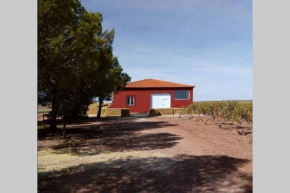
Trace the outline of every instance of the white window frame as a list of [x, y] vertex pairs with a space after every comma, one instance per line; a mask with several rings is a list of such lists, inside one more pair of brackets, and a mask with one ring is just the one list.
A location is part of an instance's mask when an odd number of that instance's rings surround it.
[[[135, 106], [135, 96], [127, 96], [126, 98], [126, 102], [127, 106]], [[128, 102], [128, 97], [129, 99], [129, 105]], [[131, 105], [131, 103], [132, 103], [132, 104]]]

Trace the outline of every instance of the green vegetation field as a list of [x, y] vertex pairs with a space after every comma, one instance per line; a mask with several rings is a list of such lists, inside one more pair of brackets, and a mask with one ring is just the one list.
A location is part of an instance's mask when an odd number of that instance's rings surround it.
[[247, 100], [249, 101], [213, 101], [195, 102], [186, 108], [186, 111], [189, 113], [194, 112], [192, 113], [197, 113], [216, 116], [217, 117], [223, 117], [228, 119], [229, 120], [235, 121], [244, 120], [252, 122], [253, 120], [253, 101]]

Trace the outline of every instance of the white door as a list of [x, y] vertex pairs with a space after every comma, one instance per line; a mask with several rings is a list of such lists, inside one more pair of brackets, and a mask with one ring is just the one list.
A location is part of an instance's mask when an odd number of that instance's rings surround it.
[[151, 108], [169, 108], [171, 107], [170, 103], [171, 105], [171, 97], [169, 93], [153, 93], [155, 94], [151, 94]]
[[162, 108], [170, 108], [170, 102], [168, 98], [163, 98], [162, 101]]

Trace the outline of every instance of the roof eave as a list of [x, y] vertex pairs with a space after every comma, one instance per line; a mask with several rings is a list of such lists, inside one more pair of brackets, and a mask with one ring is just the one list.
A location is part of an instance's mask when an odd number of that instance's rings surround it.
[[125, 89], [174, 89], [189, 88], [193, 88], [196, 86], [182, 86], [180, 87], [125, 87]]

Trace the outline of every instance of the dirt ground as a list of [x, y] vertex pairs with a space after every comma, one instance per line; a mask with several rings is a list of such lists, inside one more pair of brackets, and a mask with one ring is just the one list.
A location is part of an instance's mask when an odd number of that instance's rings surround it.
[[[201, 119], [197, 117], [191, 118], [172, 116], [154, 117], [105, 118], [100, 121], [90, 119], [83, 123], [68, 126], [67, 135], [63, 140], [61, 128], [57, 133], [51, 133], [39, 125], [38, 134], [38, 188], [39, 192], [148, 192], [233, 192], [237, 193], [244, 192], [252, 192], [252, 134], [245, 128], [245, 124], [229, 123], [217, 124], [205, 117]], [[214, 121], [221, 123], [222, 119]], [[239, 136], [238, 132], [246, 134]]]

